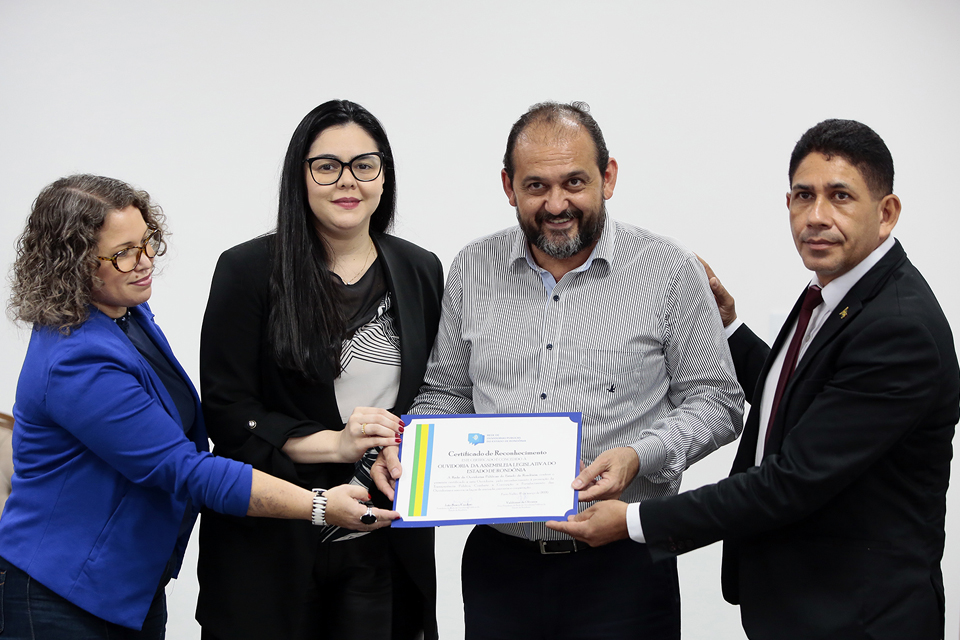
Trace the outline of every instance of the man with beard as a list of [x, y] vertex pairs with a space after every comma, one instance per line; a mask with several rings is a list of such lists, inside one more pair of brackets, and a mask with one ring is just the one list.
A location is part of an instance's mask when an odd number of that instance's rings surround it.
[[[601, 131], [585, 105], [546, 103], [533, 106], [513, 127], [508, 138], [501, 181], [510, 204], [516, 208], [519, 225], [470, 243], [454, 260], [445, 290], [440, 328], [422, 388], [410, 414], [531, 413], [578, 411], [583, 413], [582, 449], [588, 482], [577, 487], [584, 508], [597, 500], [621, 496], [630, 501], [676, 494], [684, 468], [736, 437], [741, 427], [742, 400], [719, 317], [704, 271], [693, 253], [664, 238], [606, 217], [604, 202], [614, 194], [618, 164], [609, 156]], [[676, 563], [652, 563], [646, 550], [629, 541], [594, 549], [534, 522], [474, 527], [463, 553], [462, 580], [467, 638], [621, 638], [676, 639], [680, 637], [679, 596]], [[378, 485], [391, 496], [390, 478], [400, 477], [394, 455], [387, 453], [376, 466]]]

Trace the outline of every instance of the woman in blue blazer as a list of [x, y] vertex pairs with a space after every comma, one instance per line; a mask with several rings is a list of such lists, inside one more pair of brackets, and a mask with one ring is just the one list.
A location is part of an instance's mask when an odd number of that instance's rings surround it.
[[[203, 507], [235, 516], [251, 515], [313, 520], [315, 524], [328, 524], [316, 511], [330, 498], [251, 469], [250, 465], [210, 455], [198, 396], [149, 310], [154, 258], [164, 252], [164, 217], [146, 193], [109, 178], [81, 175], [58, 180], [39, 194], [18, 245], [11, 304], [15, 317], [34, 326], [17, 389], [13, 443], [15, 470], [11, 494], [0, 522], [0, 627], [4, 638], [163, 638], [166, 615], [164, 586], [177, 572], [198, 510]], [[360, 502], [340, 499], [345, 514], [332, 509], [323, 514], [334, 524], [352, 522], [367, 510]], [[378, 521], [370, 529], [386, 525], [395, 514], [377, 510]], [[366, 492], [358, 489], [354, 498], [366, 499]]]

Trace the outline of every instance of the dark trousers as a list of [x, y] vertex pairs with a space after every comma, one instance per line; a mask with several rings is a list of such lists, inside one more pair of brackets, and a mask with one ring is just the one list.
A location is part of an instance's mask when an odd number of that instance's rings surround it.
[[7, 640], [164, 640], [167, 614], [164, 590], [159, 589], [151, 605], [142, 630], [133, 630], [104, 620], [82, 609], [53, 592], [7, 561], [0, 557], [0, 637]]
[[[391, 640], [392, 584], [390, 561], [385, 537], [387, 529], [381, 529], [356, 539], [320, 544], [313, 569], [313, 587], [296, 596], [293, 609], [299, 613], [299, 621], [293, 637], [298, 639], [325, 640], [349, 639], [354, 640]], [[229, 640], [228, 636], [220, 636], [205, 628], [201, 632], [201, 640]]]
[[644, 545], [628, 540], [566, 554], [546, 555], [488, 526], [477, 526], [471, 533], [464, 548], [461, 573], [464, 605], [466, 640], [484, 640], [524, 638], [601, 640], [607, 639], [680, 640], [680, 604], [676, 560], [653, 563]]

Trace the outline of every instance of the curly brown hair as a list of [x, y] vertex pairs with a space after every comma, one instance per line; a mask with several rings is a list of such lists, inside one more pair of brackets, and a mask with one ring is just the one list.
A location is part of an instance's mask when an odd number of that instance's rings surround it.
[[17, 255], [11, 277], [11, 293], [9, 311], [14, 320], [41, 326], [54, 327], [67, 334], [88, 319], [93, 289], [102, 284], [95, 275], [101, 263], [97, 258], [100, 231], [108, 212], [134, 206], [140, 211], [148, 227], [159, 230], [162, 238], [166, 232], [165, 219], [159, 206], [152, 204], [149, 194], [118, 180], [106, 177], [82, 174], [62, 178], [44, 188], [34, 202], [24, 231], [17, 242]]

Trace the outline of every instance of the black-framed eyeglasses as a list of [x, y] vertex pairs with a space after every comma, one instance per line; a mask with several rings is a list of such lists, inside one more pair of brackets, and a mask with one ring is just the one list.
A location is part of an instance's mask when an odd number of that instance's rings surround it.
[[345, 166], [349, 167], [352, 174], [359, 182], [369, 182], [377, 179], [382, 172], [384, 161], [382, 152], [374, 152], [359, 155], [346, 162], [330, 156], [319, 156], [306, 159], [305, 162], [309, 167], [312, 179], [320, 186], [326, 186], [334, 184], [339, 181]]
[[141, 245], [122, 250], [109, 257], [96, 256], [98, 260], [105, 261], [110, 261], [116, 270], [122, 273], [127, 273], [135, 270], [141, 259], [141, 255], [145, 253], [149, 259], [164, 254], [166, 247], [162, 239], [162, 232], [158, 229], [154, 229]]

